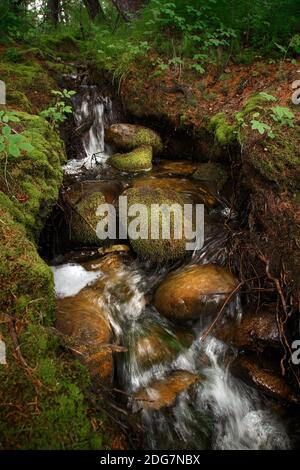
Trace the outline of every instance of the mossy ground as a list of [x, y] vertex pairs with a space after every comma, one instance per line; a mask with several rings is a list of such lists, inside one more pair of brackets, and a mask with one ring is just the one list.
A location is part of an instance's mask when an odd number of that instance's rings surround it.
[[0, 184], [0, 198], [2, 205], [9, 209], [16, 219], [24, 225], [29, 236], [36, 239], [42, 229], [44, 221], [57, 199], [63, 176], [61, 165], [65, 158], [64, 150], [62, 142], [57, 134], [43, 118], [23, 112], [15, 112], [21, 121], [15, 127], [34, 148], [29, 154], [24, 154], [20, 157], [9, 157], [5, 168], [5, 157], [1, 155]]

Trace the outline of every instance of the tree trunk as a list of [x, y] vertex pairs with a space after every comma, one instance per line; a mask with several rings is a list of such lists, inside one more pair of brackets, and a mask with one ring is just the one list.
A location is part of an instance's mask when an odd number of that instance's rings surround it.
[[130, 21], [133, 17], [137, 16], [138, 12], [147, 2], [147, 0], [112, 0], [112, 2], [117, 9], [120, 14], [125, 20], [126, 21]]
[[48, 0], [47, 5], [47, 15], [54, 25], [56, 27], [59, 21], [59, 20], [60, 0]]
[[101, 15], [103, 17], [104, 17], [104, 13], [100, 4], [99, 0], [83, 0], [83, 2], [86, 7], [88, 11], [89, 17], [93, 20], [99, 15]]

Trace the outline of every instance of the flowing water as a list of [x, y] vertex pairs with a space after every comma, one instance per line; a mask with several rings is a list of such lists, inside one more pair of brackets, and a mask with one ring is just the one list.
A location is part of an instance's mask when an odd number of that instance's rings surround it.
[[[127, 352], [116, 355], [115, 382], [131, 397], [141, 390], [147, 387], [150, 405], [157, 400], [171, 400], [173, 404], [166, 406], [148, 407], [133, 398], [128, 400], [128, 406], [132, 413], [139, 413], [147, 435], [149, 447], [155, 449], [288, 449], [291, 444], [283, 423], [268, 401], [256, 390], [231, 374], [230, 363], [238, 352], [213, 336], [202, 337], [210, 322], [208, 319], [188, 324], [183, 328], [161, 316], [149, 300], [156, 286], [170, 270], [174, 270], [178, 265], [167, 265], [156, 269], [144, 261], [128, 259], [124, 256], [124, 262], [117, 270], [105, 271], [87, 268], [85, 264], [75, 261], [53, 266], [57, 297], [72, 297], [88, 286], [90, 290], [100, 278], [104, 281], [102, 290], [98, 297], [99, 306], [109, 321], [114, 333], [114, 342], [127, 348]], [[69, 161], [65, 168], [66, 173], [80, 174], [82, 167], [89, 169], [97, 166], [97, 162], [105, 163], [109, 150], [104, 141], [105, 116], [111, 112], [110, 99], [100, 97], [95, 87], [88, 87], [74, 100], [75, 120], [78, 126], [93, 113], [93, 123], [82, 137], [85, 153], [80, 160]], [[226, 236], [216, 223], [216, 230], [210, 233], [202, 250], [193, 255], [183, 263], [200, 264], [224, 261]], [[225, 317], [241, 317], [243, 313], [238, 295], [228, 306]], [[172, 399], [173, 385], [195, 376], [199, 379], [190, 386], [186, 387]], [[223, 203], [212, 220], [219, 220], [228, 215], [228, 208]], [[100, 164], [97, 180], [101, 179], [102, 166]]]

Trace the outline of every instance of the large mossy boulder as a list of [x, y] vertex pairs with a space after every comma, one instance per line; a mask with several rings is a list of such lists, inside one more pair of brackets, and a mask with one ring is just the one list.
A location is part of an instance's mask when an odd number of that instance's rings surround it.
[[163, 149], [162, 141], [160, 137], [156, 132], [151, 129], [142, 126], [131, 124], [125, 124], [121, 123], [112, 125], [106, 132], [105, 136], [107, 142], [111, 144], [119, 150], [122, 151], [130, 151], [140, 146], [146, 145], [152, 147], [154, 155], [161, 153]]
[[152, 157], [153, 151], [151, 145], [143, 145], [128, 153], [124, 154], [119, 153], [114, 155], [109, 158], [108, 163], [115, 168], [121, 171], [128, 172], [141, 172], [151, 170], [152, 166]]
[[[179, 238], [174, 237], [175, 219], [173, 215], [169, 217], [164, 212], [159, 210], [159, 205], [164, 204], [168, 206], [175, 204], [183, 220], [184, 199], [174, 191], [153, 188], [141, 187], [139, 188], [131, 188], [122, 194], [127, 195], [128, 209], [130, 212], [130, 207], [136, 204], [144, 205], [145, 211], [141, 216], [142, 222], [146, 224], [148, 229], [147, 237], [143, 238], [142, 237], [134, 239], [129, 230], [129, 241], [134, 251], [142, 258], [147, 259], [153, 262], [162, 262], [182, 258], [186, 252], [186, 239], [184, 235], [183, 227]], [[163, 225], [170, 226], [170, 238], [164, 238], [162, 232]], [[155, 227], [155, 225], [159, 225], [159, 233], [157, 239], [151, 236], [152, 231]], [[129, 225], [136, 217], [128, 217]]]
[[215, 314], [222, 305], [225, 300], [234, 290], [238, 284], [237, 279], [226, 269], [213, 264], [208, 264], [204, 265], [196, 265], [190, 266], [169, 274], [156, 290], [154, 301], [156, 309], [163, 315], [168, 318], [181, 321], [196, 319], [205, 314]]
[[71, 238], [73, 243], [77, 245], [90, 246], [101, 246], [104, 242], [98, 238], [96, 231], [97, 225], [99, 221], [99, 217], [96, 212], [99, 206], [106, 203], [106, 199], [102, 192], [96, 192], [83, 199], [77, 204], [72, 207], [72, 214], [70, 222], [71, 226]]

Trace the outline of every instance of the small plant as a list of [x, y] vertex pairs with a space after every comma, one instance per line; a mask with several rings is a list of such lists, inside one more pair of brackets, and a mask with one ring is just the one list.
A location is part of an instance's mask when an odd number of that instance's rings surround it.
[[53, 89], [51, 93], [55, 96], [55, 100], [53, 105], [48, 108], [40, 113], [41, 116], [48, 120], [50, 124], [53, 128], [57, 128], [66, 119], [68, 114], [72, 113], [72, 107], [66, 104], [65, 100], [70, 98], [77, 93], [71, 90], [64, 89], [63, 91], [54, 90]]
[[272, 113], [271, 114], [272, 119], [276, 122], [282, 125], [286, 125], [290, 127], [294, 127], [295, 114], [294, 116], [294, 114], [289, 108], [280, 106], [276, 106], [271, 108]]
[[251, 123], [251, 129], [255, 131], [258, 131], [260, 135], [267, 133], [268, 137], [272, 139], [276, 136], [275, 135], [270, 125], [264, 122], [257, 119], [260, 115], [258, 112], [253, 114], [253, 118], [255, 118], [250, 121]]
[[4, 155], [6, 158], [10, 156], [14, 157], [18, 157], [21, 155], [22, 151], [29, 152], [33, 150], [33, 148], [31, 144], [27, 142], [25, 138], [20, 134], [19, 134], [10, 126], [9, 122], [19, 122], [19, 118], [11, 112], [0, 111], [0, 123], [2, 124], [1, 128], [0, 141], [0, 155]]

